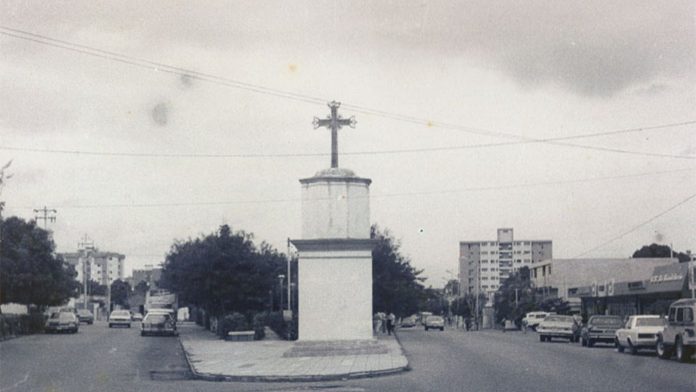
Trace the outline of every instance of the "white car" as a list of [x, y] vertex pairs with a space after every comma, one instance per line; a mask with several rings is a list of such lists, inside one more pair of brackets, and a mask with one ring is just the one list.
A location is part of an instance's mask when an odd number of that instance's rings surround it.
[[131, 327], [131, 313], [127, 310], [113, 310], [108, 319], [108, 325], [110, 329], [115, 325], [124, 325], [129, 328]]
[[657, 335], [663, 330], [666, 323], [665, 319], [657, 315], [636, 315], [630, 316], [623, 328], [619, 329], [615, 332], [615, 344], [618, 351], [622, 353], [625, 349], [629, 349], [630, 353], [635, 355], [640, 348], [647, 348], [654, 349], [657, 341]]
[[522, 320], [523, 325], [525, 325], [532, 330], [536, 330], [537, 326], [551, 313], [547, 312], [539, 311], [532, 312], [528, 312]]

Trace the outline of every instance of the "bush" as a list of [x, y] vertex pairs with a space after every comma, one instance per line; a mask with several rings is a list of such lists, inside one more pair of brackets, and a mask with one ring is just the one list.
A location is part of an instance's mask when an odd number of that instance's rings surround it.
[[33, 312], [28, 314], [20, 316], [20, 323], [22, 326], [22, 334], [28, 334], [43, 333], [45, 325], [46, 320], [45, 316], [41, 313], [37, 312]]
[[221, 322], [218, 326], [218, 332], [219, 336], [223, 337], [227, 336], [228, 332], [235, 331], [244, 331], [249, 330], [249, 326], [247, 321], [245, 317], [239, 313], [235, 312], [224, 316]]
[[36, 312], [31, 312], [33, 313], [20, 315], [12, 314], [0, 314], [0, 339], [5, 339], [13, 336], [30, 334], [43, 333], [45, 324], [45, 317], [42, 313]]

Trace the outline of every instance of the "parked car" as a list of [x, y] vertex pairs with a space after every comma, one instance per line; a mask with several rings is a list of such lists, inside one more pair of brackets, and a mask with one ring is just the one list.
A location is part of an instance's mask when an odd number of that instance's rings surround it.
[[415, 327], [416, 325], [417, 320], [417, 316], [413, 315], [411, 316], [409, 316], [402, 319], [401, 323], [401, 327]]
[[595, 315], [590, 318], [586, 326], [582, 328], [580, 339], [581, 345], [587, 347], [593, 347], [594, 344], [600, 342], [614, 344], [616, 336], [616, 331], [624, 325], [623, 319], [619, 316], [607, 315]]
[[541, 342], [550, 341], [554, 338], [559, 338], [568, 339], [570, 343], [575, 341], [578, 335], [579, 326], [575, 319], [571, 316], [553, 314], [545, 317], [543, 321], [540, 322], [536, 328], [536, 330], [539, 334], [539, 339]]
[[665, 319], [657, 315], [635, 315], [629, 317], [623, 328], [617, 330], [615, 334], [615, 344], [618, 351], [623, 352], [627, 347], [631, 354], [635, 355], [639, 349], [643, 349], [647, 348], [654, 349], [657, 341], [657, 334], [663, 330], [666, 323]]
[[157, 312], [149, 312], [144, 318], [141, 324], [141, 336], [152, 335], [169, 335], [174, 336], [178, 335], [176, 324], [176, 322], [169, 313]]
[[696, 350], [695, 316], [696, 310], [696, 299], [681, 299], [671, 304], [668, 313], [667, 323], [663, 330], [657, 334], [657, 339], [656, 348], [658, 356], [663, 359], [669, 359], [672, 355], [676, 353], [677, 359], [682, 362], [688, 361]]
[[50, 316], [46, 322], [45, 326], [45, 330], [47, 333], [58, 332], [64, 332], [77, 333], [79, 329], [80, 322], [75, 314], [71, 311], [62, 311], [58, 312], [53, 312]]
[[522, 320], [523, 325], [525, 325], [532, 330], [536, 330], [537, 326], [551, 313], [547, 312], [539, 311], [532, 312], [528, 312]]
[[129, 328], [131, 327], [131, 316], [129, 310], [113, 310], [110, 315], [108, 321], [109, 328], [111, 328], [115, 325], [124, 325]]
[[81, 309], [77, 311], [77, 317], [80, 323], [81, 322], [85, 322], [90, 325], [93, 324], [94, 320], [94, 316], [90, 310], [86, 309]]
[[141, 313], [137, 312], [135, 313], [133, 313], [131, 317], [133, 321], [142, 321], [143, 319], [143, 315]]
[[443, 317], [439, 316], [431, 315], [426, 317], [424, 323], [424, 327], [426, 331], [432, 328], [439, 329], [444, 332], [444, 321]]

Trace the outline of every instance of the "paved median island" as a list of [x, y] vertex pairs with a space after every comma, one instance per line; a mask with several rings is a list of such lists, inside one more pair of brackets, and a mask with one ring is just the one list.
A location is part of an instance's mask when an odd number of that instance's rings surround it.
[[378, 376], [408, 370], [408, 362], [398, 341], [392, 336], [380, 336], [378, 340], [315, 342], [297, 342], [277, 340], [267, 340], [247, 342], [228, 342], [221, 340], [201, 327], [187, 323], [180, 328], [180, 342], [195, 378], [219, 381], [316, 381]]

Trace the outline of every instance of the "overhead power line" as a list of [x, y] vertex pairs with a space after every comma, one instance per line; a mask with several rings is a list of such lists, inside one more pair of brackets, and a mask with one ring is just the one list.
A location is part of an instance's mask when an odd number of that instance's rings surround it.
[[584, 252], [579, 254], [572, 258], [578, 258], [590, 253], [607, 245], [633, 232], [650, 223], [672, 211], [681, 206], [685, 204], [696, 197], [696, 192], [688, 197], [673, 205], [667, 209], [648, 219], [638, 224], [626, 231]]
[[[696, 168], [685, 168], [679, 169], [611, 176], [583, 178], [578, 179], [550, 181], [492, 186], [470, 187], [441, 190], [414, 192], [391, 193], [371, 195], [370, 198], [375, 199], [398, 197], [442, 194], [485, 191], [507, 189], [512, 189], [591, 182], [624, 179], [667, 174], [685, 172], [696, 171]], [[178, 202], [156, 203], [124, 203], [102, 204], [64, 205], [56, 206], [62, 209], [81, 209], [104, 208], [170, 208], [172, 207], [213, 206], [243, 204], [268, 204], [277, 203], [300, 202], [301, 198], [279, 198], [260, 200], [256, 199], [229, 201]]]
[[[280, 90], [223, 77], [117, 53], [4, 26], [0, 26], [0, 34], [41, 44], [131, 65], [160, 72], [165, 72], [262, 94], [314, 104], [323, 104], [329, 99]], [[460, 146], [451, 149], [477, 148], [511, 144], [532, 143], [543, 143], [560, 146], [616, 153], [669, 158], [696, 159], [696, 156], [677, 155], [627, 150], [623, 149], [574, 144], [560, 141], [646, 131], [647, 130], [696, 124], [696, 120], [648, 127], [634, 128], [604, 132], [555, 138], [536, 138], [505, 132], [495, 131], [404, 115], [344, 102], [343, 106], [356, 112], [376, 116], [433, 127], [451, 129], [479, 135], [517, 139], [518, 143], [494, 143], [472, 146]], [[126, 153], [102, 153], [72, 150], [35, 150], [32, 152], [49, 152], [94, 155], [129, 156], [149, 156], [198, 157], [198, 154], [148, 154]], [[257, 157], [280, 156], [308, 156], [325, 154], [311, 154], [263, 155], [241, 154], [234, 156], [219, 154], [203, 154], [202, 157]], [[380, 152], [357, 152], [351, 154], [369, 154], [438, 151], [446, 148], [398, 150]], [[7, 150], [32, 151], [19, 147], [2, 147]]]
[[[451, 146], [430, 147], [406, 149], [397, 149], [366, 151], [343, 152], [342, 155], [378, 155], [437, 152], [498, 147], [540, 143], [552, 143], [581, 148], [636, 155], [685, 159], [696, 159], [696, 156], [667, 154], [652, 152], [638, 152], [612, 148], [562, 143], [560, 141], [605, 135], [610, 135], [622, 133], [670, 128], [696, 124], [696, 120], [683, 122], [662, 124], [638, 128], [623, 129], [583, 135], [575, 135], [541, 139], [474, 144]], [[304, 152], [290, 153], [240, 153], [236, 154], [198, 153], [176, 153], [97, 151], [87, 150], [25, 147], [0, 145], [1, 150], [41, 153], [65, 154], [91, 156], [136, 157], [169, 158], [279, 158], [325, 156], [329, 153], [308, 153]]]

